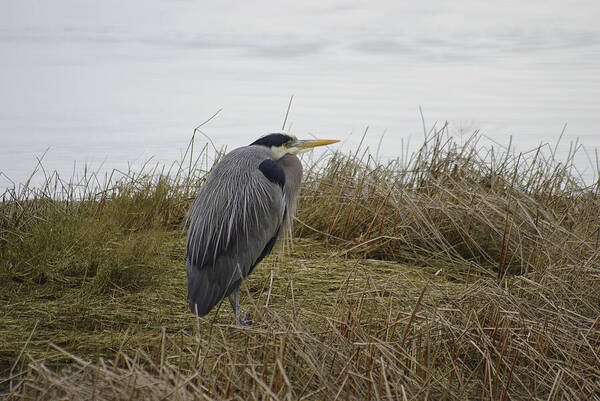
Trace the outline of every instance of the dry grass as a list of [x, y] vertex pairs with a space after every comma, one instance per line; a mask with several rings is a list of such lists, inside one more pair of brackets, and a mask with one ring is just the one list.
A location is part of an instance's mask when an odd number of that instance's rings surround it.
[[293, 249], [289, 255], [275, 254], [264, 261], [243, 287], [243, 305], [252, 305], [253, 327], [235, 328], [229, 306], [223, 305], [203, 320], [201, 336], [186, 305], [182, 220], [197, 185], [213, 162], [205, 150], [166, 171], [146, 170], [137, 176], [125, 175], [101, 185], [89, 175], [80, 184], [48, 185], [39, 192], [9, 191], [1, 205], [0, 268], [2, 308], [0, 312], [0, 376], [6, 399], [124, 399], [231, 399], [408, 400], [415, 399], [565, 400], [600, 399], [600, 254], [598, 241], [600, 222], [599, 182], [587, 188], [571, 166], [572, 155], [560, 164], [545, 148], [520, 156], [479, 145], [477, 135], [459, 146], [442, 130], [427, 137], [422, 148], [409, 159], [381, 162], [364, 149], [350, 155], [335, 154], [312, 164], [306, 174]]

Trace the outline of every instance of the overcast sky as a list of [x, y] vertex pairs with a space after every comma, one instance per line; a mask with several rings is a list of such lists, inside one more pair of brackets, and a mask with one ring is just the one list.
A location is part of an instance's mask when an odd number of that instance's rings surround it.
[[429, 56], [437, 52], [476, 57], [501, 53], [542, 51], [552, 48], [588, 48], [598, 46], [600, 31], [598, 20], [600, 13], [599, 1], [589, 1], [431, 1], [422, 3], [393, 1], [382, 2], [332, 1], [304, 2], [251, 2], [229, 1], [209, 2], [152, 0], [148, 1], [102, 1], [62, 0], [56, 1], [4, 0], [0, 17], [2, 40], [130, 41], [210, 48], [234, 48], [271, 56], [304, 56], [316, 53], [353, 50], [368, 52], [407, 52]]
[[344, 146], [355, 146], [367, 124], [376, 135], [370, 140], [375, 144], [385, 130], [391, 158], [401, 142], [422, 132], [418, 108], [423, 107], [428, 125], [448, 120], [457, 132], [479, 129], [495, 140], [504, 141], [512, 134], [524, 148], [557, 138], [566, 122], [568, 139], [580, 138], [590, 147], [600, 146], [598, 100], [600, 96], [600, 1], [476, 1], [384, 2], [326, 1], [311, 2], [165, 1], [3, 0], [0, 7], [0, 133], [4, 147], [0, 148], [0, 171], [18, 181], [27, 176], [43, 152], [49, 148], [45, 161], [51, 169], [72, 170], [73, 161], [117, 167], [152, 156], [167, 163], [178, 157], [194, 126], [222, 107], [224, 112], [211, 124], [210, 133], [218, 144], [241, 146], [259, 134], [279, 128], [289, 95], [297, 96], [291, 118], [297, 133], [341, 138]]

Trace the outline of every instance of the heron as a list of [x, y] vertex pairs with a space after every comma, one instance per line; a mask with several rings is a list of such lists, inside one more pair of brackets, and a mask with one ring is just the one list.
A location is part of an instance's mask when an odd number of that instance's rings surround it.
[[186, 247], [186, 265], [189, 307], [191, 311], [201, 317], [207, 314], [224, 298], [228, 297], [235, 316], [236, 323], [245, 326], [252, 323], [247, 310], [244, 317], [240, 317], [239, 288], [241, 283], [272, 250], [281, 233], [290, 233], [300, 188], [303, 169], [297, 154], [316, 147], [336, 143], [340, 140], [300, 140], [291, 134], [282, 132], [269, 134], [261, 137], [249, 145], [235, 149], [224, 156], [207, 176], [188, 212], [187, 219], [189, 226]]

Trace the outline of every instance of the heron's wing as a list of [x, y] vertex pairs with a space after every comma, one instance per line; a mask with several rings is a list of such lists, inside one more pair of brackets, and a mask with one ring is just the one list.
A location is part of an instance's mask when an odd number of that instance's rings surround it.
[[186, 250], [187, 256], [188, 294], [192, 310], [197, 307], [199, 315], [204, 315], [218, 302], [239, 286], [240, 282], [271, 250], [276, 240], [285, 210], [285, 202], [282, 186], [274, 181], [259, 168], [267, 158], [265, 153], [248, 147], [235, 150], [226, 156], [213, 170], [202, 187], [192, 207], [189, 217], [190, 225]]

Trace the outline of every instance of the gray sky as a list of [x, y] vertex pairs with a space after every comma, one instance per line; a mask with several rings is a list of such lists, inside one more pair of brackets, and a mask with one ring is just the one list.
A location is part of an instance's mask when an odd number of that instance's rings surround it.
[[77, 0], [41, 1], [20, 0], [3, 2], [0, 24], [2, 40], [134, 42], [165, 45], [244, 50], [268, 56], [303, 56], [323, 51], [332, 52], [349, 50], [391, 53], [407, 51], [425, 56], [458, 52], [458, 56], [474, 57], [517, 52], [534, 52], [552, 49], [588, 48], [597, 46], [600, 36], [597, 20], [600, 10], [599, 2], [593, 1], [434, 1], [418, 4], [394, 1], [382, 2], [334, 1], [302, 2], [250, 2], [228, 1], [213, 2], [175, 1], [85, 1]]
[[394, 157], [400, 144], [409, 139], [418, 144], [422, 130], [417, 109], [422, 106], [428, 125], [448, 120], [457, 135], [479, 129], [494, 140], [504, 143], [511, 134], [522, 150], [556, 138], [567, 122], [566, 141], [579, 138], [589, 147], [599, 147], [600, 47], [599, 1], [498, 1], [370, 2], [344, 1], [291, 2], [109, 1], [41, 1], [3, 1], [0, 7], [0, 133], [3, 145], [0, 149], [0, 171], [19, 182], [31, 172], [38, 157], [48, 148], [45, 165], [71, 175], [74, 163], [123, 168], [152, 156], [165, 164], [179, 157], [195, 125], [222, 107], [223, 111], [207, 130], [217, 144], [244, 145], [259, 135], [279, 128], [290, 94], [296, 97], [291, 119], [296, 134], [341, 138], [348, 149], [357, 144], [367, 124], [374, 135], [367, 139], [374, 147], [385, 130], [387, 156]]

